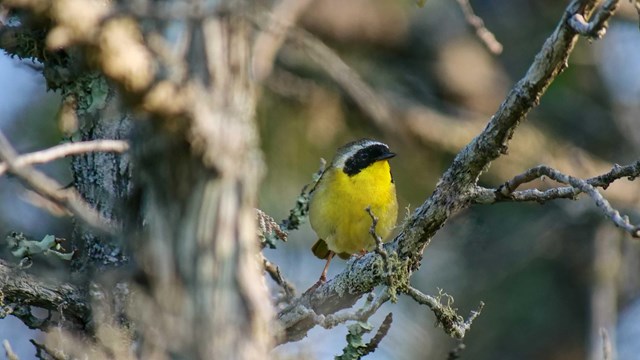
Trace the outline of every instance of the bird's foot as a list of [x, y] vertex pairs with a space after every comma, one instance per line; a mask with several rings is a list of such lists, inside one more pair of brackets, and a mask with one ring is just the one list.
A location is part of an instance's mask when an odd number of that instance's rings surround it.
[[362, 249], [358, 252], [353, 254], [352, 256], [356, 258], [356, 259], [360, 259], [361, 258], [365, 255], [366, 255], [367, 251], [364, 249]]

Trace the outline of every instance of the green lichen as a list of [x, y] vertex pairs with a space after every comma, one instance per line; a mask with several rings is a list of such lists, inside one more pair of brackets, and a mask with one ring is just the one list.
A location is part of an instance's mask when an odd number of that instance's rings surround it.
[[[12, 57], [32, 60], [40, 63], [42, 67], [42, 73], [46, 81], [47, 90], [59, 91], [64, 100], [71, 95], [75, 99], [77, 112], [80, 116], [85, 113], [92, 113], [105, 107], [109, 91], [109, 86], [106, 80], [101, 74], [86, 67], [84, 61], [77, 61], [80, 56], [72, 50], [51, 50], [46, 47], [46, 38], [51, 24], [43, 24], [39, 26], [14, 26], [8, 27], [2, 39], [3, 49]], [[18, 24], [29, 20], [16, 17]]]
[[378, 347], [380, 343], [387, 334], [393, 321], [392, 313], [388, 313], [376, 333], [366, 345], [362, 338], [364, 334], [368, 333], [373, 329], [372, 325], [367, 322], [357, 322], [349, 326], [348, 327], [348, 333], [346, 337], [347, 343], [341, 355], [335, 357], [335, 359], [342, 360], [360, 359], [365, 356], [374, 352]]
[[348, 333], [346, 337], [347, 345], [343, 349], [343, 353], [335, 357], [336, 360], [357, 360], [368, 353], [368, 348], [367, 343], [364, 342], [363, 335], [370, 332], [373, 328], [373, 326], [367, 322], [357, 322], [348, 326]]
[[74, 252], [66, 253], [60, 252], [64, 250], [60, 244], [60, 240], [52, 235], [46, 235], [41, 241], [32, 240], [28, 239], [23, 233], [17, 232], [11, 232], [5, 239], [8, 245], [10, 251], [13, 256], [21, 259], [30, 258], [34, 255], [39, 254], [48, 255], [52, 255], [63, 260], [70, 261], [73, 256]]
[[323, 174], [326, 164], [326, 160], [322, 159], [320, 168], [312, 177], [312, 182], [303, 187], [299, 196], [296, 200], [296, 204], [290, 211], [288, 218], [281, 222], [280, 226], [283, 231], [290, 231], [299, 229], [299, 227], [305, 223], [307, 219], [309, 210], [309, 204], [313, 190]]

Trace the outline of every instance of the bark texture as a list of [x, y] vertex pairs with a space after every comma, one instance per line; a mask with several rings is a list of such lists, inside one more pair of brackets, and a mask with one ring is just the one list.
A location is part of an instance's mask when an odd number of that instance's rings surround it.
[[[122, 224], [128, 216], [136, 217], [134, 213], [127, 213], [127, 202], [132, 194], [131, 166], [128, 154], [102, 153], [88, 153], [84, 155], [74, 157], [72, 161], [72, 170], [74, 178], [74, 185], [83, 198], [88, 202], [106, 218], [116, 224]], [[128, 261], [125, 252], [123, 238], [111, 238], [101, 234], [96, 234], [83, 224], [76, 221], [75, 225], [73, 243], [81, 255], [75, 258], [72, 264], [74, 271], [81, 273], [89, 268], [101, 270], [111, 267], [121, 265]], [[79, 117], [79, 124], [78, 137], [83, 141], [105, 139], [128, 139], [132, 124], [127, 113], [123, 109], [113, 89], [109, 87], [104, 101], [96, 111], [82, 113]]]
[[262, 162], [258, 151], [254, 114], [255, 102], [254, 89], [249, 77], [249, 30], [245, 23], [230, 13], [194, 24], [188, 54], [191, 76], [182, 91], [188, 91], [191, 95], [185, 121], [176, 127], [160, 126], [152, 120], [137, 123], [133, 141], [137, 183], [143, 191], [143, 210], [148, 230], [142, 238], [140, 263], [151, 283], [151, 311], [142, 311], [139, 323], [158, 328], [157, 318], [178, 320], [160, 325], [161, 338], [148, 342], [145, 351], [150, 354], [169, 344], [187, 358], [254, 359], [267, 357], [271, 344], [267, 325], [271, 315], [270, 305], [257, 260], [255, 211], [258, 183], [261, 177]]

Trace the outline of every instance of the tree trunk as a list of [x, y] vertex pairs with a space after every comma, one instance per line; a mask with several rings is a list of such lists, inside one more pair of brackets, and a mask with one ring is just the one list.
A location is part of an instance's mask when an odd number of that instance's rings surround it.
[[[104, 153], [96, 152], [79, 156], [75, 156], [72, 161], [72, 170], [74, 178], [74, 185], [80, 194], [106, 218], [116, 223], [123, 223], [127, 216], [136, 216], [132, 214], [127, 214], [125, 205], [132, 193], [131, 168], [128, 154]], [[127, 260], [122, 239], [109, 239], [102, 235], [95, 234], [84, 224], [76, 222], [74, 230], [73, 243], [80, 256], [75, 257], [72, 263], [72, 267], [76, 274], [89, 274], [93, 269], [102, 270], [110, 267], [122, 265]], [[105, 139], [128, 139], [132, 124], [128, 115], [124, 112], [114, 91], [108, 86], [106, 99], [101, 108], [94, 112], [84, 112], [78, 115], [80, 122], [79, 134], [82, 141]], [[101, 76], [99, 81], [107, 82]]]
[[191, 77], [184, 88], [192, 96], [189, 117], [183, 119], [137, 121], [132, 141], [137, 183], [142, 190], [143, 213], [146, 225], [140, 248], [139, 265], [147, 276], [150, 296], [137, 301], [138, 327], [160, 329], [160, 337], [147, 338], [143, 347], [143, 357], [169, 350], [187, 358], [216, 359], [265, 359], [271, 346], [267, 325], [271, 317], [271, 306], [257, 262], [257, 244], [255, 210], [258, 184], [262, 173], [254, 120], [255, 98], [253, 85], [249, 78], [249, 28], [236, 17], [228, 13], [192, 24], [188, 56]]

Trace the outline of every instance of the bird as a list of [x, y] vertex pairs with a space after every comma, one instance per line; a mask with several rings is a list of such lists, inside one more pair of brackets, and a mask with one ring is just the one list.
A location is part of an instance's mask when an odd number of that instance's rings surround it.
[[384, 241], [389, 237], [396, 224], [398, 207], [395, 186], [389, 163], [390, 159], [396, 156], [385, 143], [369, 139], [361, 139], [347, 144], [339, 148], [334, 158], [322, 173], [319, 179], [310, 193], [309, 216], [311, 226], [319, 238], [312, 247], [313, 254], [320, 259], [326, 259], [326, 263], [318, 282], [324, 284], [331, 259], [336, 255], [343, 259], [347, 259], [354, 254], [362, 255], [376, 247], [376, 243], [370, 232], [374, 215], [377, 219], [376, 234]]

